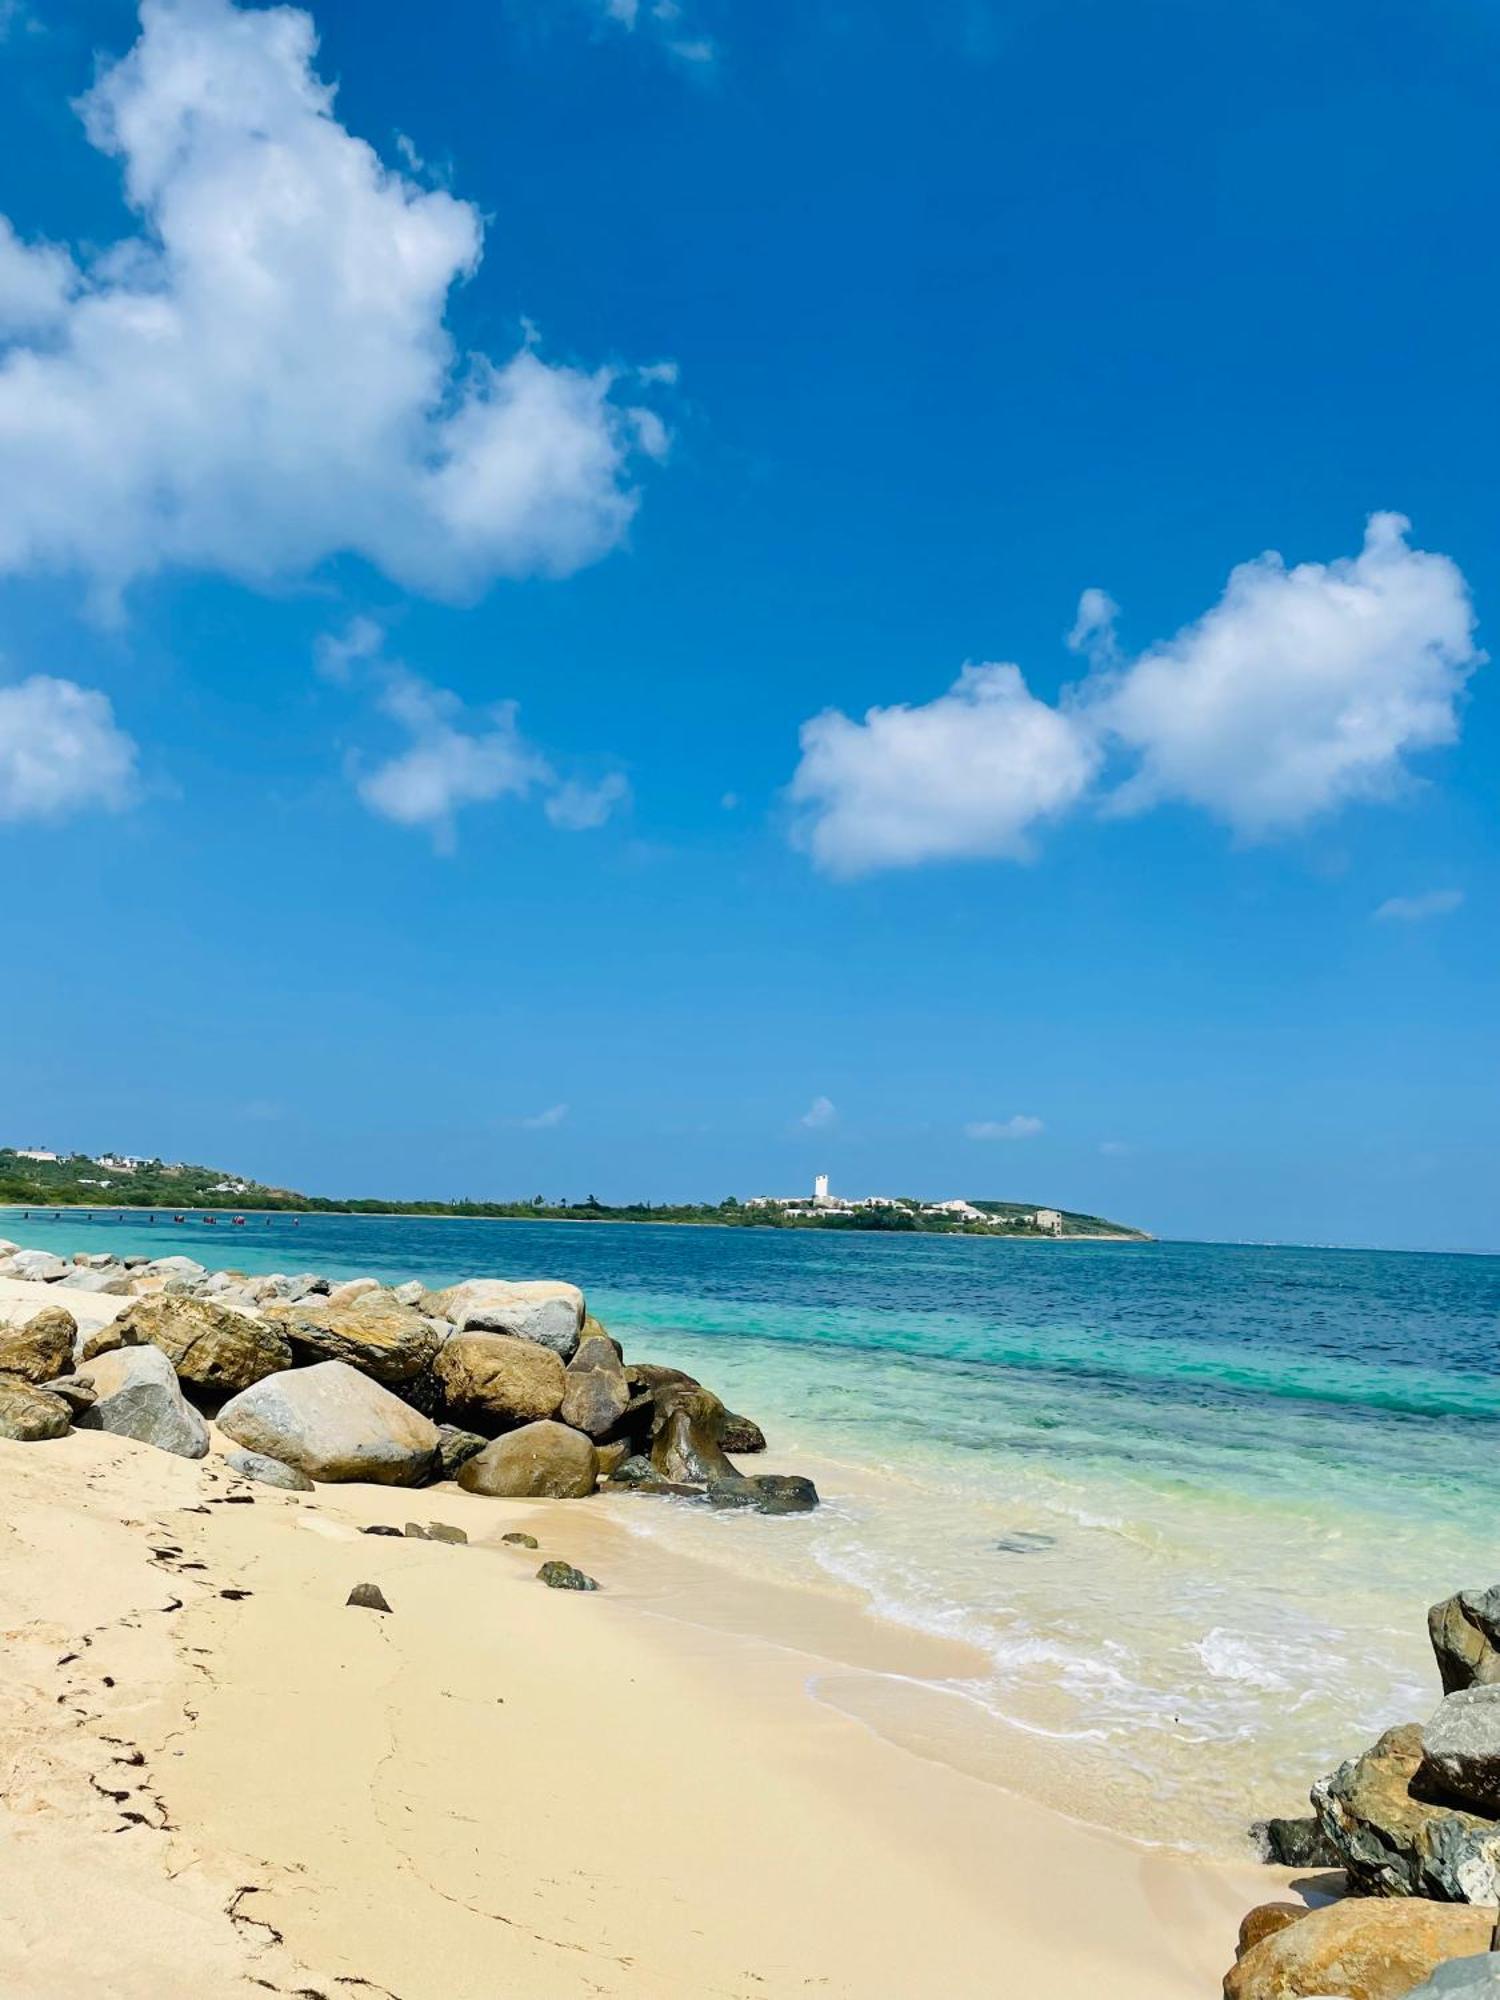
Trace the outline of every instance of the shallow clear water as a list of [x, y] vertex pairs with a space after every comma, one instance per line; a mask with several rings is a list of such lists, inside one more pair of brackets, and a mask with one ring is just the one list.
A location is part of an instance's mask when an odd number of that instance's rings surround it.
[[901, 1725], [939, 1753], [1035, 1787], [1083, 1816], [1152, 1837], [1224, 1849], [1254, 1813], [1295, 1809], [1310, 1779], [1390, 1722], [1424, 1714], [1436, 1697], [1422, 1614], [1440, 1594], [1500, 1576], [1492, 1525], [1500, 1495], [1500, 1259], [1177, 1244], [1037, 1243], [675, 1228], [333, 1217], [210, 1226], [0, 1214], [0, 1234], [62, 1249], [185, 1250], [212, 1265], [443, 1280], [474, 1273], [575, 1278], [632, 1353], [683, 1364], [765, 1424], [779, 1458], [813, 1457], [828, 1503], [816, 1516], [780, 1522], [638, 1506], [631, 1525], [774, 1576], [824, 1579], [892, 1619], [971, 1641], [983, 1668]]

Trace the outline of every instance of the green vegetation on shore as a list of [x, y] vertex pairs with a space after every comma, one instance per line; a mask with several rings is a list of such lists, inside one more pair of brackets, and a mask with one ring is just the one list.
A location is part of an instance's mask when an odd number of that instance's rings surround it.
[[[581, 1201], [550, 1200], [538, 1195], [527, 1201], [400, 1201], [371, 1198], [332, 1199], [263, 1184], [212, 1168], [150, 1160], [113, 1168], [82, 1154], [40, 1161], [0, 1147], [0, 1205], [188, 1210], [266, 1210], [348, 1214], [400, 1214], [473, 1218], [674, 1223], [790, 1229], [795, 1228], [1037, 1237], [1053, 1234], [1035, 1227], [1036, 1205], [978, 1200], [972, 1205], [992, 1220], [982, 1222], [923, 1211], [917, 1200], [849, 1213], [816, 1214], [742, 1203], [735, 1197], [709, 1204], [605, 1204], [590, 1196]], [[1140, 1241], [1144, 1233], [1092, 1215], [1060, 1210], [1062, 1236], [1106, 1236]]]

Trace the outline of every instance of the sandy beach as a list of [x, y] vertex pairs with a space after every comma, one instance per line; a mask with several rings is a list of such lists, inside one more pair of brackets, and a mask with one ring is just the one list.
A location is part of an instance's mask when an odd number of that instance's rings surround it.
[[[260, 1992], [462, 2000], [495, 1994], [688, 1996], [1002, 1994], [1189, 2000], [1217, 1991], [1243, 1909], [1280, 1888], [1273, 1871], [1195, 1863], [1097, 1833], [887, 1741], [807, 1692], [824, 1675], [951, 1672], [954, 1652], [805, 1593], [707, 1576], [633, 1535], [617, 1509], [350, 1485], [287, 1494], [236, 1480], [215, 1448], [197, 1463], [108, 1435], [78, 1431], [44, 1445], [0, 1443], [8, 1496], [0, 1584], [9, 1659], [0, 1741], [11, 1868], [0, 1931], [0, 1985], [10, 1995], [198, 1996]], [[543, 1590], [534, 1570], [550, 1554], [580, 1562], [603, 1586], [591, 1597]], [[435, 1519], [465, 1530], [468, 1547], [360, 1534], [361, 1527]], [[358, 1582], [379, 1584], [391, 1615], [346, 1606]], [[6, 1284], [0, 1311], [46, 1289]], [[118, 1302], [78, 1298], [81, 1315], [106, 1318]], [[516, 1528], [537, 1536], [539, 1553], [501, 1543]]]

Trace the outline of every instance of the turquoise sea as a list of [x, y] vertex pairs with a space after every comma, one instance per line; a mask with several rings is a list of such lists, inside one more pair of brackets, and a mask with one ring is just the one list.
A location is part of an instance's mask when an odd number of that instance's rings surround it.
[[[212, 1266], [444, 1281], [475, 1274], [572, 1278], [633, 1354], [684, 1365], [766, 1426], [778, 1459], [809, 1464], [828, 1502], [816, 1516], [771, 1522], [674, 1506], [623, 1508], [633, 1529], [783, 1581], [819, 1582], [891, 1621], [971, 1642], [976, 1666], [904, 1722], [941, 1754], [1047, 1795], [1079, 1816], [1151, 1838], [1228, 1851], [1252, 1815], [1296, 1808], [1309, 1780], [1389, 1723], [1426, 1714], [1438, 1692], [1423, 1633], [1425, 1606], [1455, 1588], [1500, 1578], [1500, 1258], [1190, 1244], [1062, 1243], [660, 1227], [337, 1217], [251, 1218], [245, 1227], [0, 1211], [0, 1235], [61, 1250], [185, 1251]], [[848, 1704], [889, 1727], [868, 1689]]]

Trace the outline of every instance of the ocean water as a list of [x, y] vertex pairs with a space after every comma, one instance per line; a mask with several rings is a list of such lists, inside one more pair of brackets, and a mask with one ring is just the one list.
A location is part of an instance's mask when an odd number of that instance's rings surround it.
[[244, 1227], [0, 1212], [0, 1235], [61, 1249], [185, 1251], [212, 1265], [444, 1281], [476, 1274], [573, 1278], [633, 1355], [683, 1365], [764, 1424], [779, 1461], [807, 1461], [826, 1496], [818, 1514], [782, 1521], [631, 1502], [620, 1510], [632, 1529], [775, 1580], [820, 1583], [886, 1620], [968, 1643], [972, 1667], [937, 1691], [831, 1676], [819, 1693], [931, 1752], [1050, 1798], [1078, 1816], [1152, 1840], [1231, 1852], [1251, 1816], [1298, 1808], [1312, 1779], [1391, 1722], [1425, 1716], [1439, 1694], [1423, 1628], [1426, 1606], [1456, 1588], [1500, 1580], [1500, 1258], [1186, 1244], [1037, 1243], [828, 1233], [337, 1217], [253, 1219]]

